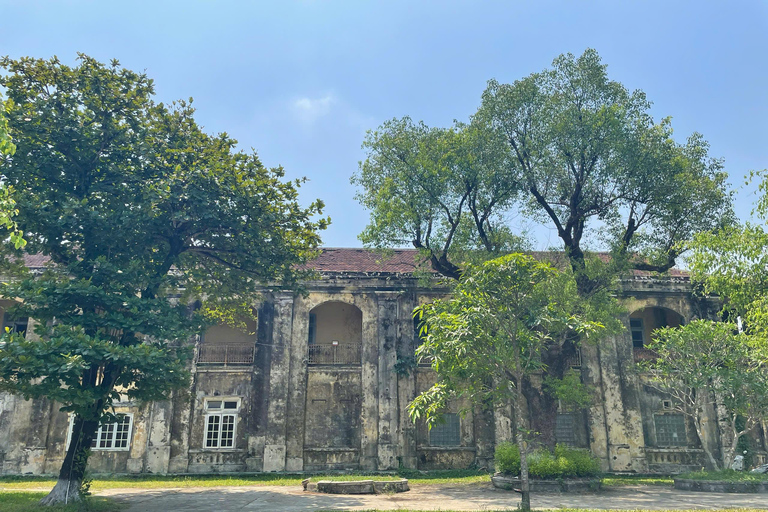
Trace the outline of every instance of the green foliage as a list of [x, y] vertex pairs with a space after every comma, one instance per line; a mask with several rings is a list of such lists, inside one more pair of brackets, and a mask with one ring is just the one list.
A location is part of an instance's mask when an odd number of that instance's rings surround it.
[[561, 401], [562, 405], [568, 408], [572, 408], [577, 410], [589, 407], [592, 403], [592, 396], [586, 386], [581, 382], [581, 378], [578, 372], [574, 370], [569, 370], [562, 379], [552, 376], [546, 376], [543, 383], [545, 390], [553, 397]]
[[[152, 101], [153, 83], [146, 75], [121, 68], [116, 60], [107, 65], [81, 54], [75, 67], [64, 65], [55, 58], [47, 60], [0, 58], [0, 85], [8, 92], [7, 118], [17, 151], [0, 159], [0, 170], [14, 190], [18, 224], [28, 241], [26, 252], [46, 254], [52, 263], [40, 274], [19, 269], [15, 279], [3, 286], [2, 296], [19, 301], [12, 314], [36, 319], [38, 341], [6, 333], [0, 343], [0, 389], [33, 398], [44, 396], [55, 400], [87, 422], [102, 419], [121, 394], [139, 401], [161, 399], [187, 382], [185, 342], [213, 321], [239, 322], [251, 312], [263, 285], [292, 288], [309, 272], [296, 270], [315, 253], [328, 219], [318, 218], [323, 206], [319, 200], [302, 207], [297, 194], [302, 181], [285, 181], [282, 168], [265, 168], [255, 154], [236, 151], [236, 142], [225, 133], [209, 136], [196, 124], [191, 101], [166, 105]], [[8, 258], [22, 256], [13, 242], [3, 248]]]
[[[699, 134], [693, 134], [683, 146], [674, 142], [668, 118], [656, 124], [649, 113], [650, 103], [641, 91], [630, 92], [623, 85], [608, 78], [606, 67], [595, 50], [588, 49], [580, 57], [567, 53], [555, 59], [551, 68], [509, 84], [490, 80], [475, 120], [504, 139], [509, 156], [519, 173], [523, 188], [529, 192], [526, 205], [529, 213], [554, 225], [576, 272], [585, 271], [583, 240], [591, 236], [612, 248], [614, 273], [628, 267], [650, 270], [665, 270], [671, 267], [680, 253], [676, 244], [697, 232], [732, 222], [731, 200], [721, 162], [708, 157], [708, 145]], [[578, 276], [581, 294], [586, 293], [601, 283]]]
[[[16, 204], [13, 198], [13, 189], [3, 181], [0, 185], [0, 226], [10, 231], [10, 240], [15, 249], [22, 249], [26, 244], [22, 234], [13, 218], [18, 212], [15, 206]], [[5, 115], [6, 107], [0, 94], [0, 159], [9, 158], [13, 156], [16, 150], [16, 146], [12, 141], [7, 119]]]
[[351, 181], [361, 189], [356, 198], [371, 212], [371, 222], [359, 237], [365, 245], [379, 248], [409, 245], [421, 250], [436, 270], [449, 277], [457, 278], [461, 271], [455, 262], [482, 260], [527, 247], [523, 237], [513, 234], [506, 224], [506, 218], [520, 189], [515, 168], [507, 162], [500, 139], [491, 132], [478, 130], [475, 126], [457, 123], [451, 128], [430, 128], [422, 122], [415, 123], [408, 117], [387, 121], [375, 131], [369, 131], [363, 145], [368, 155]]
[[517, 444], [506, 442], [496, 446], [494, 459], [496, 471], [506, 474], [513, 475], [519, 475], [521, 464], [521, 457], [519, 447]]
[[[739, 438], [756, 427], [768, 417], [768, 376], [764, 370], [768, 361], [765, 340], [761, 337], [738, 332], [735, 324], [702, 320], [696, 320], [684, 326], [657, 330], [648, 347], [658, 354], [658, 358], [648, 362], [650, 383], [674, 398], [673, 404], [678, 411], [690, 417], [694, 422], [697, 432], [701, 438], [704, 411], [717, 399], [727, 412], [718, 420], [731, 428], [734, 442], [726, 451], [723, 463], [726, 467], [732, 461]], [[707, 447], [702, 444], [714, 466], [721, 467]]]
[[[543, 448], [532, 451], [528, 458], [530, 476], [543, 479], [551, 479], [575, 477], [589, 477], [598, 475], [600, 471], [600, 463], [588, 450], [572, 448], [562, 445], [557, 445], [553, 453]], [[502, 443], [496, 447], [495, 460], [496, 470], [504, 474], [515, 475], [520, 474], [521, 459], [518, 445], [511, 443]]]
[[469, 265], [457, 285], [451, 298], [432, 302], [419, 308], [416, 313], [422, 320], [423, 343], [417, 350], [417, 357], [431, 360], [439, 381], [431, 388], [418, 396], [408, 407], [413, 420], [424, 417], [430, 425], [452, 397], [466, 397], [476, 404], [495, 406], [507, 403], [511, 399], [510, 383], [542, 369], [541, 352], [547, 345], [562, 343], [572, 332], [587, 336], [600, 330], [602, 325], [582, 320], [571, 309], [574, 299], [568, 295], [568, 290], [575, 291], [574, 286], [563, 286], [568, 278], [546, 263], [539, 262], [529, 256], [515, 253], [477, 265]]

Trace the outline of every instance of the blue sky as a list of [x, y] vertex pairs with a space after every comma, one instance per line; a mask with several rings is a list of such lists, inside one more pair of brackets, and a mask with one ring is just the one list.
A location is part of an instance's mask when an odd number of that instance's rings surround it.
[[[198, 120], [210, 132], [225, 131], [239, 140], [243, 148], [255, 147], [266, 166], [283, 165], [290, 177], [306, 176], [311, 180], [302, 190], [303, 199], [323, 198], [333, 222], [323, 238], [326, 246], [359, 246], [356, 236], [367, 223], [367, 214], [357, 203], [349, 179], [364, 155], [360, 148], [365, 132], [390, 118], [408, 115], [434, 126], [449, 125], [454, 119], [465, 120], [477, 109], [485, 84], [491, 77], [507, 83], [549, 66], [554, 57], [563, 52], [581, 53], [587, 47], [597, 48], [613, 79], [646, 92], [656, 117], [672, 116], [676, 137], [682, 141], [693, 131], [701, 132], [711, 144], [711, 156], [723, 157], [734, 187], [741, 187], [746, 171], [768, 168], [768, 1], [511, 1], [276, 1], [270, 2], [222, 1], [0, 1], [0, 55], [60, 58], [73, 63], [78, 50], [104, 61], [117, 57], [125, 67], [146, 71], [155, 81], [158, 101], [194, 97]], [[748, 219], [755, 187], [740, 190], [736, 207], [741, 218]], [[545, 229], [535, 229], [539, 249], [555, 243], [555, 234]]]

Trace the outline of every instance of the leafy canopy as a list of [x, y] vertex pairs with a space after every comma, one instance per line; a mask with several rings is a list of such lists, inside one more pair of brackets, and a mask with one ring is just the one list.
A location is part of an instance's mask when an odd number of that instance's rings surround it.
[[[615, 265], [647, 270], [665, 271], [673, 266], [679, 253], [678, 242], [690, 238], [694, 233], [732, 222], [731, 195], [726, 189], [726, 174], [722, 169], [722, 162], [708, 157], [708, 145], [699, 134], [693, 134], [684, 145], [674, 142], [669, 119], [656, 124], [649, 113], [650, 103], [641, 91], [630, 92], [621, 84], [610, 79], [596, 51], [588, 49], [579, 58], [567, 53], [555, 59], [551, 68], [509, 84], [490, 81], [475, 119], [505, 140], [509, 156], [521, 178], [521, 187], [527, 191], [526, 205], [529, 213], [554, 225], [575, 271], [583, 272], [585, 243], [589, 236], [611, 248]], [[580, 293], [596, 285], [593, 280], [580, 278]]]
[[361, 189], [356, 198], [371, 212], [371, 222], [359, 237], [364, 244], [378, 248], [407, 245], [420, 249], [431, 262], [434, 269], [449, 277], [458, 278], [461, 270], [454, 260], [461, 261], [479, 252], [496, 255], [524, 247], [524, 240], [510, 231], [505, 221], [520, 190], [514, 166], [509, 163], [498, 138], [491, 132], [480, 130], [476, 126], [457, 123], [451, 128], [430, 128], [422, 122], [415, 123], [408, 117], [387, 121], [375, 131], [369, 131], [363, 144], [368, 156], [351, 180]]
[[451, 298], [435, 301], [416, 310], [416, 314], [422, 321], [423, 344], [417, 349], [417, 357], [430, 359], [439, 380], [432, 388], [418, 396], [408, 407], [412, 419], [425, 418], [430, 425], [435, 422], [451, 397], [464, 397], [486, 406], [500, 406], [508, 403], [512, 396], [510, 385], [518, 385], [523, 377], [542, 370], [542, 353], [549, 345], [562, 343], [564, 338], [577, 334], [587, 336], [602, 329], [602, 324], [585, 320], [574, 313], [578, 300], [572, 278], [549, 265], [522, 254], [514, 253], [481, 264], [468, 266], [457, 284]]
[[[304, 208], [298, 202], [298, 182], [284, 181], [282, 168], [265, 168], [255, 154], [240, 152], [228, 134], [208, 135], [196, 124], [191, 101], [167, 105], [153, 102], [153, 83], [146, 75], [121, 68], [117, 60], [107, 65], [81, 54], [75, 67], [62, 64], [57, 58], [47, 60], [2, 58], [0, 83], [8, 93], [8, 122], [18, 150], [0, 161], [0, 170], [15, 190], [18, 223], [28, 240], [27, 252], [47, 255], [52, 263], [41, 273], [23, 272], [3, 289], [4, 297], [21, 300], [14, 314], [35, 318], [39, 340], [26, 342], [17, 335], [6, 335], [0, 351], [0, 388], [30, 397], [51, 396], [84, 418], [98, 418], [123, 391], [131, 398], [154, 400], [186, 382], [183, 351], [176, 348], [205, 325], [202, 311], [250, 310], [264, 282], [274, 286], [295, 286], [302, 274], [294, 269], [313, 255], [328, 219], [317, 218], [323, 206], [319, 200]], [[10, 255], [21, 256], [13, 247], [5, 248]]]
[[[26, 243], [21, 232], [14, 220], [14, 216], [18, 213], [15, 207], [15, 202], [12, 197], [13, 191], [4, 181], [0, 185], [0, 226], [10, 231], [10, 240], [16, 249], [22, 248]], [[0, 159], [11, 156], [15, 153], [16, 147], [13, 143], [5, 114], [6, 107], [0, 94]]]
[[[768, 418], [768, 375], [765, 370], [768, 363], [767, 343], [764, 338], [738, 332], [736, 324], [703, 320], [696, 320], [684, 326], [657, 330], [648, 347], [659, 356], [649, 363], [651, 384], [674, 397], [673, 408], [692, 418], [699, 437], [703, 440], [703, 423], [708, 406], [721, 405], [725, 411], [718, 411], [719, 421], [729, 426], [733, 441], [725, 456], [726, 467], [732, 460], [739, 437], [757, 426]], [[720, 467], [705, 443], [701, 443], [715, 467]]]

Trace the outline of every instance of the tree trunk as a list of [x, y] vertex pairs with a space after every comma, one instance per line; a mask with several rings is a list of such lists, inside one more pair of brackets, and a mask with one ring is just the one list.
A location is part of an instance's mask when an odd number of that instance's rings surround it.
[[697, 415], [693, 415], [693, 420], [696, 432], [703, 450], [707, 456], [711, 465], [712, 465], [714, 470], [719, 470], [721, 469], [720, 465], [709, 448], [707, 443], [705, 442], [700, 422]]
[[521, 375], [516, 378], [518, 385], [515, 385], [514, 414], [515, 423], [516, 441], [519, 448], [521, 461], [520, 469], [521, 491], [521, 501], [520, 510], [526, 512], [531, 511], [530, 498], [530, 490], [527, 455], [528, 449], [526, 442], [523, 435], [523, 429], [525, 425], [523, 418], [525, 407], [525, 396], [523, 395], [522, 388], [519, 384], [522, 380]]
[[98, 429], [98, 420], [85, 421], [76, 413], [74, 420], [72, 434], [68, 449], [60, 470], [57, 483], [48, 495], [40, 501], [41, 505], [51, 506], [81, 501], [80, 488], [83, 480], [92, 439]]

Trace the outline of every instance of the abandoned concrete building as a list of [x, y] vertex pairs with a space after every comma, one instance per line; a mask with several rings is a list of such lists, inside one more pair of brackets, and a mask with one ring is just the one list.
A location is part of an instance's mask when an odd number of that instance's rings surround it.
[[[461, 416], [449, 410], [444, 423], [430, 430], [409, 420], [405, 405], [434, 382], [431, 367], [420, 366], [403, 371], [397, 364], [413, 356], [417, 341], [412, 315], [413, 308], [447, 292], [438, 286], [427, 286], [415, 276], [415, 251], [397, 249], [388, 259], [361, 249], [325, 249], [313, 265], [321, 277], [307, 284], [308, 296], [280, 293], [264, 294], [248, 335], [225, 326], [213, 327], [196, 341], [189, 387], [166, 401], [148, 404], [118, 403], [116, 412], [125, 414], [120, 422], [102, 425], [93, 443], [89, 465], [94, 472], [128, 473], [284, 472], [353, 469], [367, 470], [491, 467], [495, 444], [511, 439], [511, 422], [506, 411], [482, 412]], [[621, 280], [618, 292], [626, 304], [625, 335], [606, 340], [598, 346], [582, 346], [580, 357], [571, 362], [599, 397], [594, 406], [584, 411], [560, 411], [555, 430], [559, 442], [591, 449], [608, 472], [674, 472], [706, 466], [702, 441], [719, 452], [721, 440], [714, 412], [701, 442], [687, 419], [671, 410], [669, 400], [645, 384], [632, 365], [648, 351], [643, 347], [656, 327], [676, 325], [713, 314], [714, 304], [692, 296], [690, 283], [684, 273], [673, 271], [663, 277], [639, 273]], [[54, 402], [0, 394], [0, 474], [50, 474], [58, 471], [67, 447], [70, 418]], [[753, 443], [755, 462], [766, 462], [764, 436], [759, 432]], [[26, 332], [33, 319], [4, 322], [4, 327]]]

